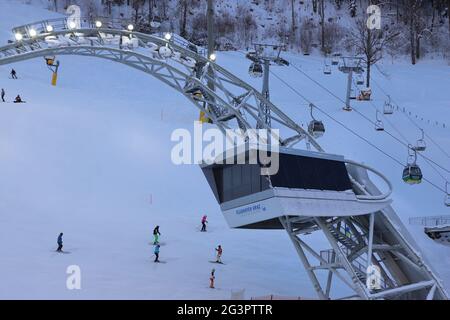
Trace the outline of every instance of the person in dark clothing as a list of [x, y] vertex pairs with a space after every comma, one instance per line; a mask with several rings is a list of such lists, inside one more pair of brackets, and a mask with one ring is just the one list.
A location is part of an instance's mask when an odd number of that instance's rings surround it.
[[14, 103], [22, 103], [25, 102], [21, 99], [20, 95], [17, 95], [17, 96], [14, 101]]
[[60, 233], [57, 239], [57, 241], [58, 247], [56, 251], [58, 252], [62, 252], [63, 244], [63, 239], [62, 241], [63, 233]]
[[15, 70], [13, 68], [11, 71], [11, 75], [12, 79], [18, 79], [17, 76], [17, 74]]
[[207, 219], [207, 215], [204, 215], [201, 220], [202, 228], [201, 227], [201, 232], [206, 232], [206, 223], [208, 223]]
[[159, 226], [156, 226], [153, 231], [154, 241], [153, 245], [154, 244], [155, 245], [159, 244], [159, 236], [161, 235], [159, 231]]
[[2, 87], [1, 92], [1, 96], [2, 102], [6, 102], [5, 99], [5, 94], [6, 94], [4, 89]]

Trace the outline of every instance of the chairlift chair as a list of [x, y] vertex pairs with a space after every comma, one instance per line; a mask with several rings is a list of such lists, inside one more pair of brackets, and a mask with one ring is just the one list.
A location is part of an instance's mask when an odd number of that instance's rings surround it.
[[426, 150], [426, 143], [424, 139], [424, 130], [422, 129], [420, 129], [422, 134], [421, 138], [418, 141], [417, 139], [416, 146], [414, 148], [415, 152], [416, 151], [422, 152]]
[[389, 95], [388, 96], [388, 101], [385, 101], [383, 109], [383, 113], [386, 115], [390, 115], [393, 114], [394, 110], [394, 107], [392, 103], [391, 104], [391, 99]]
[[383, 122], [379, 119], [379, 112], [377, 109], [376, 115], [375, 130], [378, 131], [384, 131], [384, 126]]
[[263, 76], [263, 68], [261, 64], [262, 63], [256, 62], [252, 62], [249, 68], [249, 72], [250, 76], [255, 77], [253, 78], [258, 78]]
[[362, 76], [363, 75], [358, 75], [356, 80], [356, 84], [359, 85], [364, 85], [364, 80]]
[[335, 66], [339, 65], [339, 62], [341, 54], [339, 53], [334, 53], [332, 58], [331, 63], [334, 67]]
[[191, 84], [187, 83], [184, 88], [185, 93], [189, 94], [193, 100], [198, 101], [202, 101], [204, 98], [204, 96], [201, 88], [200, 87], [195, 85], [193, 87]]
[[356, 100], [357, 98], [354, 88], [351, 88], [350, 93], [350, 97], [348, 97], [352, 100]]
[[[422, 172], [420, 168], [416, 163], [417, 159], [417, 155], [416, 151], [412, 146], [408, 146], [408, 150], [409, 154], [407, 162], [407, 164], [404, 169], [402, 177], [404, 182], [411, 185], [417, 184], [421, 184], [423, 176]], [[409, 153], [413, 151], [413, 154]]]
[[54, 56], [45, 56], [44, 58], [46, 61], [47, 66], [54, 66], [55, 61], [56, 57]]
[[325, 132], [325, 127], [322, 121], [316, 120], [313, 115], [313, 111], [314, 105], [312, 104], [310, 104], [310, 112], [312, 120], [311, 121], [308, 126], [308, 132], [315, 138], [319, 138], [323, 136]]
[[159, 28], [162, 22], [162, 19], [160, 17], [156, 16], [155, 16], [150, 23], [150, 26], [153, 28]]
[[369, 101], [371, 100], [371, 96], [372, 92], [370, 88], [366, 88], [366, 89], [361, 90], [359, 95], [358, 95], [356, 99], [359, 101]]
[[324, 74], [327, 75], [331, 75], [332, 71], [331, 73], [331, 67], [329, 65], [325, 65], [323, 71]]

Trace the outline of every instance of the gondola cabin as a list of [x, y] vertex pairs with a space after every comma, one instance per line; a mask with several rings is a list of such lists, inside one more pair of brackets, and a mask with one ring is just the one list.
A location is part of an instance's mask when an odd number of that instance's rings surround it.
[[404, 182], [405, 182], [412, 185], [415, 184], [420, 184], [422, 181], [423, 176], [421, 170], [419, 166], [415, 164], [410, 164], [405, 167], [403, 171], [403, 178]]
[[263, 68], [261, 64], [262, 63], [254, 62], [250, 65], [249, 70], [250, 77], [251, 76], [255, 78], [258, 78], [263, 76]]
[[322, 121], [314, 120], [312, 120], [308, 125], [308, 131], [313, 137], [318, 138], [322, 137], [324, 135], [325, 131], [325, 127]]
[[[300, 216], [304, 217], [325, 216], [341, 216], [360, 215], [378, 211], [390, 204], [390, 199], [376, 200], [363, 199], [354, 192], [345, 161], [342, 156], [288, 148], [281, 148], [277, 153], [273, 152], [270, 155], [272, 161], [270, 165], [274, 166], [278, 161], [278, 169], [275, 173], [271, 168], [271, 175], [264, 175], [264, 167], [257, 156], [261, 149], [250, 148], [236, 156], [219, 156], [213, 164], [203, 164], [201, 168], [228, 224], [233, 228], [272, 229], [282, 228], [278, 218], [282, 216]], [[238, 158], [245, 159], [245, 164], [236, 164]]]

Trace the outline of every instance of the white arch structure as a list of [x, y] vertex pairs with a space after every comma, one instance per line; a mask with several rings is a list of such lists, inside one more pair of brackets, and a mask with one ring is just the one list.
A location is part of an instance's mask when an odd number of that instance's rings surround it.
[[[42, 56], [73, 55], [96, 57], [124, 64], [153, 76], [179, 92], [187, 98], [210, 118], [214, 124], [224, 132], [227, 128], [240, 128], [245, 132], [249, 129], [265, 127], [265, 120], [257, 117], [265, 114], [258, 109], [263, 106], [270, 109], [271, 122], [280, 126], [287, 137], [280, 139], [281, 145], [289, 147], [305, 139], [319, 152], [323, 150], [313, 137], [254, 88], [206, 57], [198, 47], [175, 35], [168, 40], [163, 36], [152, 35], [124, 30], [124, 26], [119, 22], [102, 19], [101, 28], [93, 19], [81, 19], [78, 29], [69, 29], [67, 17], [28, 24], [12, 29], [18, 40], [0, 48], [0, 66]], [[280, 221], [288, 233], [320, 299], [331, 299], [332, 283], [337, 279], [348, 285], [353, 294], [347, 298], [374, 299], [448, 299], [440, 280], [436, 276], [392, 208], [388, 207], [368, 215], [329, 217], [280, 217]], [[390, 189], [390, 184], [382, 174], [370, 168], [351, 161], [346, 161], [354, 191], [362, 201], [375, 201], [386, 200], [392, 190], [383, 195], [368, 177], [367, 170], [374, 172], [387, 182]], [[331, 250], [317, 252], [306, 242], [305, 236], [314, 231], [321, 231], [331, 245]], [[382, 287], [375, 291], [366, 288], [367, 275], [365, 268], [370, 265], [378, 266], [383, 277]], [[316, 275], [321, 271], [327, 272], [326, 284], [321, 284]], [[214, 83], [215, 91], [208, 88], [208, 82]], [[211, 74], [207, 72], [209, 67], [213, 70]], [[347, 227], [351, 236], [347, 236]], [[314, 265], [313, 260], [319, 264]]]

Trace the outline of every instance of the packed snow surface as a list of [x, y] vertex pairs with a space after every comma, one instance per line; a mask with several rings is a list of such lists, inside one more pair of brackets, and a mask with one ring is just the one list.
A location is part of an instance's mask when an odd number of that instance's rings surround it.
[[[19, 93], [27, 104], [0, 103], [0, 298], [75, 299], [227, 299], [234, 290], [245, 289], [245, 297], [268, 295], [315, 297], [314, 291], [287, 234], [282, 231], [230, 230], [198, 166], [192, 165], [175, 166], [171, 160], [171, 133], [178, 128], [193, 129], [193, 121], [198, 118], [198, 111], [188, 101], [154, 78], [128, 67], [96, 58], [60, 56], [61, 68], [57, 88], [50, 85], [51, 74], [41, 58], [0, 67], [0, 87], [5, 88], [9, 102]], [[401, 107], [385, 123], [386, 129], [398, 135], [397, 130], [411, 143], [420, 137], [420, 132], [407, 118], [408, 113], [445, 152], [450, 153], [450, 68], [444, 61], [422, 61], [413, 67], [404, 59], [378, 65], [383, 74], [374, 68], [373, 78]], [[394, 185], [393, 206], [404, 223], [412, 216], [432, 216], [450, 214], [450, 209], [443, 206], [444, 194], [426, 183], [416, 186], [405, 185], [401, 179], [401, 167], [318, 111], [314, 116], [324, 121], [327, 132], [320, 142], [326, 150], [371, 165], [386, 174]], [[328, 113], [404, 163], [408, 151], [385, 133], [379, 133], [356, 113], [343, 113], [341, 103], [291, 67], [273, 67], [273, 72], [282, 77]], [[0, 43], [12, 38], [11, 27], [56, 16], [54, 13], [12, 1], [0, 1]], [[322, 74], [323, 59], [317, 56], [304, 56], [285, 54], [285, 58], [343, 99], [347, 78], [336, 70], [329, 77]], [[272, 75], [271, 80], [271, 100], [297, 122], [305, 127], [310, 119], [306, 103]], [[446, 286], [450, 286], [450, 249], [427, 239], [421, 228], [408, 226]], [[242, 52], [218, 53], [218, 63], [259, 89], [260, 82], [247, 76], [248, 62]], [[78, 264], [82, 273], [82, 290], [66, 289], [66, 268]], [[428, 140], [427, 156], [449, 169], [449, 156]], [[162, 264], [153, 263], [152, 229], [160, 225], [162, 246], [160, 257]], [[419, 159], [425, 175], [443, 189], [444, 181], [423, 159]], [[376, 117], [372, 104], [353, 102], [355, 108], [371, 119]], [[387, 96], [373, 83], [374, 103], [380, 110]], [[57, 234], [64, 231], [64, 248], [69, 254], [55, 254]], [[211, 264], [217, 244], [222, 244], [224, 265]], [[216, 290], [208, 289], [211, 268], [216, 268]], [[327, 249], [326, 243], [318, 235], [310, 235], [317, 248]], [[200, 218], [208, 214], [208, 233], [200, 233]], [[18, 71], [19, 80], [8, 79], [11, 66]], [[335, 295], [346, 291], [338, 287]]]

